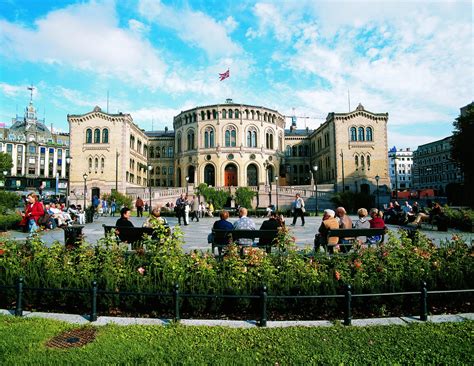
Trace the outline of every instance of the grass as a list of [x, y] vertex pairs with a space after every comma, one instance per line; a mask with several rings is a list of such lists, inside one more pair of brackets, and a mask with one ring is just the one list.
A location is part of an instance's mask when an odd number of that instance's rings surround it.
[[176, 324], [168, 326], [110, 326], [98, 327], [98, 335], [95, 341], [81, 348], [62, 350], [45, 348], [46, 341], [59, 333], [78, 327], [73, 325], [47, 319], [16, 318], [9, 316], [0, 316], [0, 365], [43, 364], [219, 364], [266, 364], [270, 365], [305, 364], [447, 364], [474, 364], [473, 345], [474, 322], [434, 324], [415, 324], [404, 326], [378, 326], [361, 328], [337, 326], [326, 328], [306, 328], [300, 327], [268, 329], [236, 329], [220, 327], [187, 327]]

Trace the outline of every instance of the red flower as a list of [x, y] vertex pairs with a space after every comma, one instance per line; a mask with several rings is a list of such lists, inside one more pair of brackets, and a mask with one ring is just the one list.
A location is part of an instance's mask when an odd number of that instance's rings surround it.
[[337, 271], [335, 271], [335, 277], [337, 281], [339, 281], [341, 277], [340, 273]]

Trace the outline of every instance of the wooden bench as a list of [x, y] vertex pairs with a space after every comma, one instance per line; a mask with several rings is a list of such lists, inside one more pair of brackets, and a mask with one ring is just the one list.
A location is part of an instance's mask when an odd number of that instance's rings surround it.
[[[140, 247], [140, 243], [143, 239], [143, 236], [146, 234], [151, 237], [156, 239], [156, 233], [154, 228], [144, 227], [119, 227], [107, 225], [103, 224], [105, 235], [109, 234], [111, 232], [116, 233], [118, 237], [121, 242], [126, 242], [131, 245], [131, 248], [134, 249]], [[164, 227], [169, 229], [168, 225], [164, 225]]]
[[[376, 245], [384, 242], [384, 236], [386, 232], [386, 228], [353, 228], [351, 229], [332, 229], [328, 231], [327, 238], [328, 242], [330, 237], [339, 237], [339, 242], [337, 245], [345, 247], [345, 249], [349, 250], [357, 240], [356, 238], [360, 236], [372, 237], [376, 236], [380, 236], [380, 240], [375, 243], [367, 241], [365, 244], [371, 245], [374, 244]], [[350, 238], [347, 243], [341, 243], [342, 238]], [[333, 247], [336, 245], [325, 245], [327, 246]]]
[[[212, 229], [212, 253], [214, 254], [216, 248], [218, 248], [218, 252], [220, 257], [223, 248], [231, 243], [235, 242], [240, 239], [250, 239], [254, 240], [258, 238], [260, 242], [256, 244], [256, 248], [257, 247], [265, 248], [267, 253], [271, 253], [271, 248], [274, 244], [273, 241], [276, 237], [278, 233], [278, 230], [224, 230]], [[260, 243], [263, 241], [263, 244]]]

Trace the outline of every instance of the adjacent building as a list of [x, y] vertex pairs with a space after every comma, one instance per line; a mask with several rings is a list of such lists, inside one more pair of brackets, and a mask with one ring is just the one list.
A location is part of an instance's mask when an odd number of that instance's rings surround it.
[[12, 170], [1, 173], [5, 176], [5, 188], [9, 190], [22, 191], [42, 189], [45, 194], [66, 194], [67, 188], [67, 180], [69, 172], [69, 133], [55, 132], [46, 126], [45, 121], [38, 118], [36, 109], [31, 99], [22, 116], [13, 117], [11, 127], [0, 127], [0, 152], [5, 152], [11, 155], [13, 164]]
[[413, 188], [413, 152], [410, 148], [402, 149], [398, 149], [394, 146], [393, 148], [388, 151], [388, 158], [390, 181], [392, 190], [409, 190]]

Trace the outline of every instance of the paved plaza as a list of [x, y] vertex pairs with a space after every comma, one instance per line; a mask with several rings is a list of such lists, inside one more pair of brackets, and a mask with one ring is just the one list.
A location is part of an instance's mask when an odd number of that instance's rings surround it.
[[[218, 218], [212, 218], [206, 217], [197, 222], [192, 222], [187, 226], [182, 225], [180, 227], [184, 234], [184, 242], [183, 249], [187, 252], [197, 249], [204, 251], [210, 250], [210, 244], [207, 243], [207, 238], [213, 224]], [[318, 229], [321, 223], [322, 217], [305, 217], [306, 222], [305, 226], [301, 226], [301, 222], [299, 218], [295, 227], [289, 227], [296, 239], [296, 243], [299, 248], [312, 247], [314, 236]], [[104, 237], [104, 230], [102, 225], [114, 225], [118, 217], [100, 217], [92, 223], [86, 224], [83, 230], [86, 241], [94, 245], [100, 238]], [[437, 245], [446, 240], [450, 240], [454, 234], [461, 235], [467, 243], [471, 244], [474, 240], [474, 234], [462, 232], [452, 229], [447, 232], [439, 232], [435, 230], [423, 229], [422, 232], [430, 238]], [[61, 229], [40, 232], [40, 236], [47, 246], [50, 246], [53, 242], [58, 241], [64, 244], [64, 231]], [[18, 231], [10, 231], [6, 234], [15, 239], [24, 240], [28, 234]], [[147, 218], [141, 217], [132, 217], [131, 220], [135, 226], [141, 226]], [[173, 217], [167, 218], [171, 227], [177, 226], [177, 219]], [[251, 217], [259, 228], [265, 218], [259, 218]], [[389, 230], [397, 232], [398, 227], [393, 225], [388, 225]], [[291, 224], [293, 218], [286, 218], [286, 225]], [[233, 223], [238, 219], [232, 216], [229, 221]], [[353, 221], [357, 219], [355, 216], [351, 216]]]

